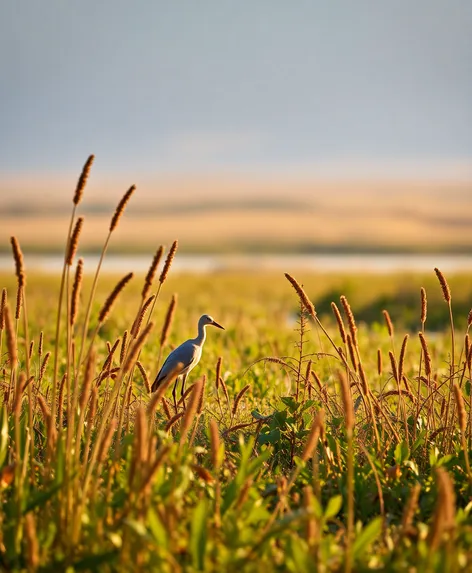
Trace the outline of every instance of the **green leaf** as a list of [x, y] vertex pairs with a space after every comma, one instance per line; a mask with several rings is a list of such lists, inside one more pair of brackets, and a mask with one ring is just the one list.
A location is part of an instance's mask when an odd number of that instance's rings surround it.
[[152, 507], [148, 511], [147, 518], [147, 522], [150, 530], [157, 544], [158, 545], [167, 549], [168, 547], [168, 541], [167, 532], [164, 526], [161, 522], [158, 516]]
[[193, 566], [200, 571], [204, 571], [205, 554], [207, 537], [206, 522], [208, 510], [208, 502], [204, 497], [198, 503], [193, 513], [191, 522], [190, 545], [190, 550], [192, 557]]
[[340, 510], [342, 506], [343, 500], [341, 494], [333, 497], [329, 500], [324, 513], [324, 516], [327, 520], [335, 517]]
[[397, 464], [398, 465], [402, 465], [403, 462], [407, 460], [410, 454], [409, 446], [405, 440], [401, 444], [397, 444], [396, 449], [395, 447], [394, 457]]
[[380, 516], [373, 519], [361, 532], [357, 537], [353, 543], [352, 550], [354, 558], [358, 557], [361, 554], [375, 541], [380, 534], [382, 529], [382, 523], [383, 519]]

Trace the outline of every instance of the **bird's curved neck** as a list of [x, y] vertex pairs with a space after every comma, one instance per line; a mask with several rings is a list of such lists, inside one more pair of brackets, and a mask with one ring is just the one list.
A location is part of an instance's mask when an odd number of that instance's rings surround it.
[[198, 328], [198, 335], [196, 339], [195, 339], [198, 344], [201, 345], [205, 342], [206, 336], [206, 325], [204, 324], [199, 323]]

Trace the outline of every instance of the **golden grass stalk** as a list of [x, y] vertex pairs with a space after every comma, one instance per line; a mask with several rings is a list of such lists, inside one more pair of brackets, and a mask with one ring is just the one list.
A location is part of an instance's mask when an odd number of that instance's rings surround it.
[[103, 324], [107, 318], [110, 312], [112, 307], [118, 296], [130, 280], [133, 278], [134, 274], [130, 272], [121, 279], [117, 284], [106, 300], [99, 314], [98, 320], [99, 324]]
[[358, 363], [355, 349], [351, 334], [347, 334], [346, 338], [347, 342], [348, 350], [352, 366], [355, 372], [359, 371], [358, 370]]
[[455, 524], [455, 496], [453, 483], [451, 477], [444, 468], [440, 467], [435, 469], [436, 484], [438, 489], [438, 496], [427, 542], [431, 552], [433, 552], [437, 549], [441, 542], [444, 534], [452, 531]]
[[323, 430], [324, 422], [324, 416], [325, 414], [324, 409], [320, 409], [317, 413], [315, 417], [309, 434], [302, 453], [301, 458], [305, 463], [311, 458], [316, 447], [320, 436]]
[[344, 344], [346, 343], [346, 333], [344, 323], [340, 312], [337, 306], [334, 302], [331, 302], [331, 307], [336, 319], [341, 338]]
[[36, 571], [39, 565], [40, 560], [39, 555], [39, 545], [37, 536], [36, 531], [36, 527], [33, 512], [28, 512], [25, 516], [25, 523], [24, 527], [25, 535], [27, 546], [27, 559], [28, 571]]
[[427, 343], [424, 335], [423, 332], [419, 332], [419, 337], [424, 356], [425, 362], [425, 372], [428, 377], [431, 375], [431, 357]]
[[382, 353], [380, 348], [378, 348], [377, 353], [377, 370], [379, 377], [382, 373]]
[[346, 297], [343, 294], [340, 298], [341, 303], [347, 316], [349, 329], [353, 343], [356, 348], [358, 347], [357, 332], [357, 327], [353, 313], [349, 303]]
[[128, 338], [128, 332], [126, 329], [123, 334], [123, 337], [121, 342], [120, 355], [120, 365], [122, 365], [124, 361], [126, 355]]
[[160, 340], [160, 344], [162, 348], [166, 344], [168, 337], [172, 324], [177, 303], [177, 294], [173, 294], [172, 298], [167, 311], [164, 323], [162, 330]]
[[40, 359], [42, 357], [43, 349], [44, 335], [42, 330], [40, 333], [38, 347], [38, 355]]
[[427, 315], [427, 301], [426, 290], [422, 286], [420, 291], [421, 299], [421, 317], [420, 319], [423, 326], [426, 321]]
[[466, 466], [467, 475], [469, 480], [469, 483], [472, 484], [472, 476], [469, 459], [469, 454], [468, 450], [466, 437], [467, 423], [467, 414], [465, 406], [462, 392], [458, 384], [454, 382], [453, 386], [454, 394], [458, 410], [458, 416], [459, 426], [461, 433], [461, 445], [463, 450]]
[[197, 408], [197, 414], [200, 416], [202, 414], [204, 405], [205, 390], [206, 384], [206, 375], [203, 375], [202, 380], [202, 388], [200, 394], [200, 396]]
[[18, 285], [18, 287], [24, 287], [26, 284], [26, 276], [24, 268], [24, 261], [23, 256], [18, 240], [15, 236], [11, 236], [11, 242], [12, 248], [15, 265], [15, 269]]
[[145, 386], [148, 393], [151, 393], [151, 387], [149, 379], [145, 370], [143, 366], [139, 360], [136, 363], [136, 364], [140, 372]]
[[10, 362], [12, 373], [16, 368], [18, 357], [17, 342], [11, 312], [7, 301], [4, 308], [5, 329], [6, 335], [7, 350], [10, 358]]
[[444, 275], [438, 268], [434, 268], [434, 270], [436, 274], [440, 284], [442, 291], [444, 299], [448, 304], [451, 300], [451, 292], [448, 284], [446, 279]]
[[409, 337], [408, 333], [404, 337], [401, 348], [399, 357], [398, 366], [398, 381], [402, 380], [404, 368], [404, 365], [406, 349]]
[[0, 331], [3, 331], [5, 327], [5, 308], [7, 300], [7, 289], [3, 287], [0, 305]]
[[307, 310], [312, 316], [316, 315], [315, 308], [313, 304], [309, 299], [302, 286], [297, 282], [295, 278], [288, 273], [284, 273], [287, 279], [295, 290], [300, 300], [303, 304]]
[[118, 204], [111, 220], [109, 228], [109, 232], [112, 233], [116, 228], [119, 222], [130, 199], [136, 188], [133, 184], [126, 192], [123, 196]]
[[152, 287], [153, 281], [160, 261], [163, 253], [163, 246], [160, 246], [156, 252], [147, 273], [144, 284], [142, 292], [142, 300], [145, 300], [149, 292]]
[[50, 358], [51, 354], [50, 352], [47, 352], [44, 357], [43, 361], [41, 365], [40, 371], [38, 379], [38, 383], [40, 383], [42, 380], [44, 376], [46, 369], [48, 363]]
[[181, 447], [182, 447], [186, 439], [191, 426], [194, 420], [197, 409], [200, 399], [201, 394], [203, 390], [203, 381], [204, 380], [200, 379], [192, 386], [193, 390], [192, 391], [188, 406], [186, 410], [183, 418], [181, 431], [180, 438], [179, 442]]
[[382, 312], [384, 316], [388, 331], [390, 337], [393, 337], [394, 333], [394, 328], [390, 315], [388, 311], [384, 309]]
[[184, 416], [184, 412], [182, 411], [181, 411], [170, 418], [168, 422], [165, 427], [165, 432], [169, 432], [174, 425]]
[[154, 392], [150, 401], [149, 402], [147, 412], [150, 418], [153, 416], [158, 404], [166, 391], [170, 385], [177, 377], [183, 366], [183, 364], [179, 362], [164, 383], [160, 384], [159, 388]]
[[354, 410], [351, 391], [348, 380], [345, 374], [340, 372], [339, 377], [341, 388], [341, 393], [342, 401], [344, 409], [345, 417], [345, 425], [347, 433], [352, 433], [354, 426]]
[[22, 304], [23, 302], [24, 291], [24, 287], [19, 285], [18, 286], [17, 290], [16, 303], [15, 314], [15, 318], [17, 321], [20, 317]]
[[154, 326], [154, 323], [150, 322], [144, 329], [135, 341], [127, 355], [122, 368], [124, 374], [128, 373], [134, 365], [141, 349], [150, 332]]
[[167, 419], [169, 420], [173, 417], [172, 416], [169, 403], [165, 397], [162, 397], [161, 399], [161, 403], [165, 414]]
[[156, 297], [155, 295], [151, 295], [144, 303], [133, 324], [131, 331], [131, 335], [135, 338], [139, 335], [144, 317], [151, 304], [152, 304]]
[[73, 285], [71, 297], [70, 314], [70, 325], [72, 326], [75, 324], [78, 312], [78, 308], [79, 300], [83, 277], [83, 260], [84, 259], [80, 258], [77, 263], [75, 275]]
[[215, 472], [217, 474], [220, 466], [220, 439], [218, 425], [215, 419], [213, 417], [210, 421], [210, 435], [211, 457], [211, 462]]
[[170, 250], [165, 261], [163, 269], [159, 278], [159, 284], [163, 284], [166, 279], [177, 250], [178, 246], [178, 242], [179, 241], [175, 240], [172, 245]]
[[235, 398], [232, 411], [233, 418], [236, 414], [240, 403], [242, 399], [245, 394], [250, 388], [250, 384], [248, 384], [239, 391]]
[[66, 263], [69, 266], [71, 266], [75, 257], [77, 250], [84, 219], [80, 216], [77, 220], [69, 242], [68, 253], [67, 252]]
[[411, 488], [408, 499], [403, 512], [402, 519], [402, 530], [403, 534], [407, 533], [411, 526], [413, 521], [414, 515], [418, 507], [419, 496], [421, 489], [421, 484], [417, 483]]
[[80, 203], [87, 180], [95, 157], [92, 153], [88, 158], [84, 165], [76, 187], [75, 193], [73, 198], [73, 202], [76, 207]]

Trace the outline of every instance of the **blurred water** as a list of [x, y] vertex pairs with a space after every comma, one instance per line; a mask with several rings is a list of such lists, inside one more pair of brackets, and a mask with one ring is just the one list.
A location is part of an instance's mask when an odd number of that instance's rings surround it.
[[[462, 255], [369, 254], [330, 254], [296, 255], [292, 254], [274, 255], [257, 254], [251, 255], [194, 255], [178, 254], [172, 265], [173, 272], [205, 273], [232, 270], [258, 271], [262, 270], [289, 271], [300, 269], [316, 272], [363, 272], [388, 273], [404, 271], [413, 272], [428, 272], [438, 267], [444, 272], [472, 271], [472, 256]], [[111, 273], [138, 272], [146, 273], [152, 259], [152, 255], [109, 255], [105, 258], [102, 268], [103, 272]], [[64, 259], [59, 255], [25, 255], [25, 266], [28, 271], [36, 271], [46, 273], [60, 273]], [[94, 272], [98, 263], [99, 257], [95, 255], [83, 255], [85, 272]], [[0, 272], [14, 271], [14, 265], [12, 256], [4, 254], [0, 256]]]

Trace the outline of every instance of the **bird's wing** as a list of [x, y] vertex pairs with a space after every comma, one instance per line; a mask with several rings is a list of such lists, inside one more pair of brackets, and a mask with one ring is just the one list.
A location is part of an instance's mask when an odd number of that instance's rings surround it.
[[184, 373], [192, 364], [195, 354], [195, 346], [190, 339], [182, 344], [170, 353], [157, 375], [152, 387], [152, 392], [156, 391], [160, 384], [164, 382], [167, 376], [173, 373], [177, 376]]

